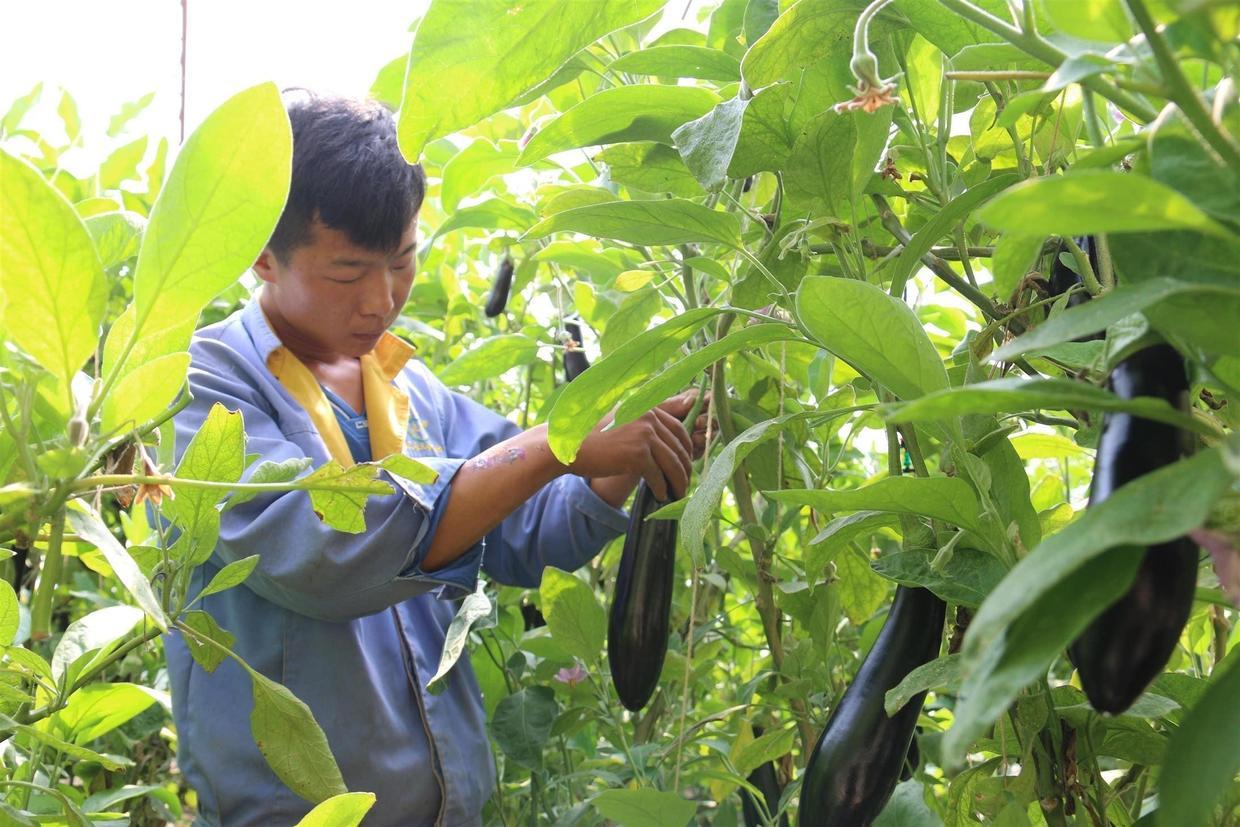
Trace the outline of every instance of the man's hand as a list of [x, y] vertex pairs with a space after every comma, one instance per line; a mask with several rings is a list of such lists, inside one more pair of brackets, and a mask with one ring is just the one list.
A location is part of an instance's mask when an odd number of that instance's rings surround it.
[[656, 497], [663, 501], [682, 498], [688, 489], [693, 458], [701, 455], [705, 447], [706, 414], [698, 416], [692, 437], [681, 422], [694, 406], [698, 392], [695, 388], [668, 399], [633, 422], [607, 431], [603, 430], [614, 420], [611, 413], [600, 422], [582, 444], [576, 460], [568, 466], [570, 472], [591, 478], [626, 477], [625, 496], [639, 478], [644, 478]]

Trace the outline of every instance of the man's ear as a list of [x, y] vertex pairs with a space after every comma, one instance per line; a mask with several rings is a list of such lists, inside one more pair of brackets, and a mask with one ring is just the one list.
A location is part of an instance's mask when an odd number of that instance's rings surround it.
[[253, 264], [253, 269], [260, 279], [267, 283], [277, 283], [277, 270], [278, 264], [276, 256], [269, 248], [265, 247]]

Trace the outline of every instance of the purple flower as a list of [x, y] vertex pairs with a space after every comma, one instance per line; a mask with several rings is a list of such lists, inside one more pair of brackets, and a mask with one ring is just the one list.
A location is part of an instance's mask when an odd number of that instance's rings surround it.
[[576, 662], [571, 668], [561, 668], [554, 677], [554, 679], [571, 687], [574, 687], [586, 679], [587, 675], [586, 671], [580, 662]]

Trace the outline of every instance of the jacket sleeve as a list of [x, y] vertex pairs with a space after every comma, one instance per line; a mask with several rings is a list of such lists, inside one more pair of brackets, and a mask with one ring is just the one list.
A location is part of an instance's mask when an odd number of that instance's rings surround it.
[[[307, 491], [262, 495], [223, 512], [215, 554], [222, 565], [258, 553], [261, 563], [244, 584], [266, 599], [289, 610], [323, 620], [343, 621], [374, 613], [420, 593], [443, 586], [465, 595], [473, 590], [481, 560], [482, 546], [472, 549], [451, 564], [426, 575], [419, 567], [429, 543], [433, 512], [463, 460], [429, 456], [419, 459], [440, 472], [435, 483], [422, 486], [381, 471], [382, 479], [394, 486], [394, 494], [371, 496], [364, 509], [365, 532], [356, 534], [333, 530], [315, 514]], [[261, 461], [280, 461], [307, 456], [307, 452], [292, 437], [317, 435], [308, 419], [282, 422], [276, 410], [257, 389], [263, 381], [254, 368], [222, 342], [207, 339], [194, 342], [189, 378], [193, 401], [175, 417], [177, 462], [216, 402], [243, 415], [247, 454], [259, 456], [246, 470], [245, 481]], [[327, 460], [325, 450], [314, 462], [317, 467]]]
[[[544, 486], [484, 538], [483, 569], [498, 582], [525, 587], [537, 587], [545, 567], [552, 566], [567, 571], [576, 570], [598, 554], [608, 542], [627, 531], [627, 514], [601, 499], [583, 478], [575, 475], [565, 475]], [[521, 432], [517, 425], [465, 396], [439, 385], [445, 402], [440, 406], [445, 416], [444, 430], [450, 455], [471, 458], [498, 443]]]

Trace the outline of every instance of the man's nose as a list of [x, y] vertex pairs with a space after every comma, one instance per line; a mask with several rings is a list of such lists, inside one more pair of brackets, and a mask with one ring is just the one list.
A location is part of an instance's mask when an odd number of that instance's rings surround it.
[[362, 310], [365, 315], [372, 315], [386, 318], [391, 312], [394, 306], [392, 295], [391, 275], [385, 278], [372, 280], [371, 285], [364, 296]]

